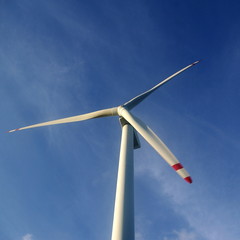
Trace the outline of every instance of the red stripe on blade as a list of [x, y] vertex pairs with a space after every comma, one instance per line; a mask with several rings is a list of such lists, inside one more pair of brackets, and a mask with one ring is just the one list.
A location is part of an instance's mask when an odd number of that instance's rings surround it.
[[192, 183], [192, 180], [190, 176], [189, 176], [185, 178], [184, 177], [185, 181], [187, 181], [188, 183]]
[[180, 164], [182, 163], [178, 163], [174, 165], [172, 165], [172, 168], [176, 171], [183, 168], [184, 167]]

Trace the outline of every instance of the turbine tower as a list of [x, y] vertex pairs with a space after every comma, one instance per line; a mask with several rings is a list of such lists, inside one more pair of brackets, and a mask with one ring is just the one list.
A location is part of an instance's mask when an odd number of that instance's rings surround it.
[[198, 63], [198, 60], [175, 73], [159, 83], [147, 91], [135, 97], [121, 106], [101, 110], [85, 114], [46, 122], [32, 125], [11, 130], [9, 132], [44, 126], [81, 121], [96, 118], [112, 116], [118, 116], [122, 127], [122, 134], [121, 141], [119, 162], [117, 182], [112, 231], [112, 240], [135, 240], [134, 219], [134, 186], [133, 173], [134, 169], [133, 164], [133, 151], [140, 147], [137, 133], [139, 133], [183, 179], [189, 183], [193, 183], [189, 174], [182, 165], [168, 148], [152, 130], [143, 122], [131, 113], [130, 110], [136, 106], [161, 86], [184, 71]]

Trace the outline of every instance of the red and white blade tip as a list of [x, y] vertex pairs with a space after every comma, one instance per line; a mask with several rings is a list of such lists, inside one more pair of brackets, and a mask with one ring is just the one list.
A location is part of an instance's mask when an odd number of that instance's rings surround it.
[[192, 179], [184, 168], [181, 163], [176, 163], [178, 164], [175, 164], [171, 166], [184, 180], [189, 183], [192, 183]]

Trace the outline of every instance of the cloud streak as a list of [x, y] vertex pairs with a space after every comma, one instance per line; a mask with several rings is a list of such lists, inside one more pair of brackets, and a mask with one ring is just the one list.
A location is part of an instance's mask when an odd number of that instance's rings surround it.
[[[190, 188], [173, 178], [167, 176], [168, 172], [168, 169], [163, 169], [158, 160], [146, 163], [146, 158], [143, 164], [141, 161], [137, 166], [137, 175], [149, 180], [152, 179], [151, 184], [155, 184], [151, 188], [159, 198], [159, 202], [161, 202], [161, 198], [165, 195], [169, 202], [170, 199], [172, 207], [177, 214], [182, 216], [185, 222], [187, 222], [189, 227], [192, 231], [183, 230], [175, 231], [176, 237], [172, 239], [181, 240], [183, 239], [200, 240], [206, 239], [211, 240], [238, 239], [239, 234], [239, 230], [237, 226], [239, 226], [239, 218], [236, 213], [234, 215], [235, 206], [225, 206], [225, 202], [221, 201], [221, 199], [216, 199], [210, 191], [209, 193], [209, 188], [205, 188], [205, 186], [200, 186], [192, 184]], [[169, 238], [165, 236], [165, 240], [169, 240]]]
[[173, 233], [174, 237], [172, 238], [166, 237], [165, 236], [163, 240], [197, 240], [196, 234], [193, 232], [188, 232], [187, 230], [183, 229], [179, 230], [181, 231], [174, 231]]
[[22, 240], [33, 240], [33, 235], [29, 233], [28, 233], [22, 237]]

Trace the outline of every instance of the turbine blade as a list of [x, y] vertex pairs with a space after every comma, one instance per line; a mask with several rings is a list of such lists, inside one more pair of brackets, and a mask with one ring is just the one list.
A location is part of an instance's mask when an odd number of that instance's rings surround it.
[[197, 61], [193, 63], [180, 70], [167, 78], [156, 85], [152, 88], [145, 92], [135, 97], [129, 101], [124, 104], [123, 106], [129, 110], [130, 110], [140, 103], [147, 97], [157, 89], [161, 86], [167, 82], [171, 79], [178, 75], [189, 68], [200, 62], [198, 61]]
[[8, 131], [8, 132], [12, 132], [26, 129], [52, 125], [66, 123], [81, 121], [82, 121], [95, 118], [111, 116], [114, 116], [118, 114], [117, 112], [117, 108], [115, 107], [116, 108], [111, 108], [97, 111], [85, 114], [69, 117], [55, 120], [41, 123], [36, 124], [24, 127], [23, 127]]
[[183, 167], [181, 164], [169, 149], [148, 126], [135, 116], [124, 108], [119, 106], [118, 111], [119, 115], [121, 116], [134, 127], [136, 131], [140, 133], [145, 140], [155, 149], [170, 166], [184, 179], [189, 183], [192, 183], [192, 180], [189, 174]]

